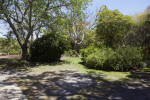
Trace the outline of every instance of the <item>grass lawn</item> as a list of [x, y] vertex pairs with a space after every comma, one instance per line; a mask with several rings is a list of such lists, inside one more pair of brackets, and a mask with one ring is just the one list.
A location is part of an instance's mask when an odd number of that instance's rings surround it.
[[[82, 62], [80, 58], [68, 58], [64, 60], [65, 61], [49, 64], [40, 64], [40, 63], [35, 66], [29, 67], [19, 67], [15, 70], [19, 69], [20, 73], [24, 73], [22, 74], [25, 76], [19, 75], [16, 77], [9, 79], [10, 82], [14, 82], [18, 84], [23, 92], [29, 100], [82, 100], [91, 100], [91, 99], [95, 100], [116, 99], [129, 99], [127, 100], [139, 98], [138, 95], [147, 98], [149, 98], [149, 94], [147, 94], [150, 89], [150, 68], [145, 68], [140, 72], [123, 72], [107, 71], [88, 69], [80, 63], [82, 63]], [[22, 62], [18, 60], [21, 64], [26, 62], [22, 61]], [[13, 62], [17, 63], [17, 60]], [[138, 96], [134, 96], [133, 93]], [[133, 90], [130, 88], [134, 88]], [[1, 67], [2, 68], [6, 66]], [[20, 65], [19, 63], [18, 66]], [[140, 91], [139, 89], [140, 86]]]
[[32, 74], [42, 74], [44, 72], [48, 71], [52, 71], [59, 72], [61, 70], [70, 70], [75, 71], [79, 73], [87, 73], [89, 72], [95, 74], [103, 74], [107, 76], [103, 78], [107, 79], [111, 81], [114, 81], [122, 79], [131, 79], [126, 76], [130, 75], [130, 72], [123, 72], [107, 71], [97, 70], [89, 69], [82, 65], [81, 62], [82, 62], [80, 58], [68, 58], [66, 59], [62, 62], [60, 62], [56, 64], [52, 64], [44, 65], [32, 68], [31, 70], [33, 70], [29, 73], [27, 73], [31, 75]]

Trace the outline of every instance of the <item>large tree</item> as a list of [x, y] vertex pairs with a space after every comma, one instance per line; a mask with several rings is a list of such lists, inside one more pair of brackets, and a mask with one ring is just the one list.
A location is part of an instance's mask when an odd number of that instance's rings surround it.
[[98, 18], [97, 20], [96, 31], [97, 36], [99, 40], [104, 42], [105, 45], [109, 47], [113, 47], [113, 48], [118, 46], [119, 45], [123, 45], [123, 41], [126, 34], [131, 27], [131, 26], [133, 22], [132, 17], [125, 15], [121, 14], [118, 10], [109, 10], [106, 6], [102, 6], [97, 14]]
[[[87, 33], [89, 29], [91, 29], [94, 25], [94, 20], [92, 18], [92, 17], [94, 18], [93, 16], [83, 12], [77, 12], [73, 11], [76, 9], [71, 9], [70, 13], [69, 11], [68, 14], [65, 27], [66, 31], [66, 32], [68, 35], [70, 39], [74, 46], [74, 48], [78, 54], [79, 52], [79, 46], [84, 42], [86, 33]], [[93, 22], [92, 24], [92, 20]]]
[[128, 42], [129, 42], [135, 45], [142, 46], [144, 49], [145, 53], [146, 53], [150, 54], [150, 5], [144, 12], [140, 14], [135, 16], [135, 24], [132, 31], [131, 30], [131, 34], [129, 34], [129, 37]]
[[89, 0], [1, 0], [0, 3], [0, 20], [2, 20], [8, 24], [16, 37], [18, 42], [22, 49], [22, 57], [25, 57], [27, 54], [27, 50], [30, 37], [32, 41], [35, 34], [38, 38], [38, 35], [42, 28], [45, 28], [45, 25], [47, 25], [47, 23], [51, 23], [53, 19], [54, 18], [58, 17], [62, 17], [67, 11], [68, 10], [73, 7], [79, 7], [77, 11], [80, 11], [81, 9]]

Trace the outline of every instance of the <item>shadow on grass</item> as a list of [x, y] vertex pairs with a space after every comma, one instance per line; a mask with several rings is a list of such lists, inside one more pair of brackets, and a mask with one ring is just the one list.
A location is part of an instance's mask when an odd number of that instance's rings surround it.
[[[60, 100], [106, 100], [110, 99], [114, 100], [118, 99], [133, 100], [149, 100], [150, 98], [150, 83], [149, 85], [150, 80], [149, 78], [150, 74], [136, 73], [132, 73], [129, 77], [133, 78], [134, 79], [139, 79], [138, 83], [137, 84], [135, 80], [131, 82], [125, 83], [119, 83], [124, 80], [114, 81], [109, 81], [104, 79], [105, 76], [102, 74], [96, 74], [92, 72], [90, 72], [86, 74], [81, 74], [74, 71], [67, 70], [63, 70], [59, 72], [52, 71], [48, 72], [45, 72], [39, 75], [30, 75], [23, 77], [11, 79], [14, 81], [20, 86], [23, 92], [29, 100], [41, 100], [45, 99], [49, 100], [53, 99]], [[145, 83], [140, 80], [146, 79]], [[148, 76], [146, 77], [140, 77], [142, 76]], [[136, 78], [134, 76], [135, 74]]]
[[24, 70], [22, 71], [27, 70], [29, 69], [27, 68], [30, 68], [40, 66], [48, 65], [53, 66], [65, 64], [69, 64], [71, 62], [67, 61], [60, 61], [62, 60], [55, 62], [51, 63], [45, 62], [30, 62], [25, 60], [19, 59], [0, 59], [0, 69], [11, 70], [17, 70], [17, 71], [21, 70], [19, 71]]
[[[24, 75], [23, 73], [19, 73], [8, 81], [13, 82], [14, 82], [18, 84], [23, 92], [29, 100], [50, 100], [54, 99], [59, 100], [106, 100], [110, 99], [114, 100], [118, 99], [125, 100], [149, 100], [150, 98], [150, 73], [148, 72], [130, 72], [132, 73], [128, 77], [132, 79], [132, 81], [130, 81], [126, 79], [122, 79], [115, 81], [110, 81], [105, 79], [106, 75], [101, 74], [101, 73], [97, 74], [93, 71], [87, 72], [86, 74], [82, 74], [75, 71], [67, 70], [60, 70], [60, 72], [50, 71], [37, 75]], [[21, 60], [10, 60], [2, 59], [4, 60], [0, 60], [0, 64], [1, 68], [6, 69], [14, 69], [18, 70], [19, 69], [28, 70], [28, 67], [33, 67], [43, 65], [49, 65], [53, 66], [57, 65], [68, 64], [71, 62], [67, 61], [62, 61], [54, 63], [43, 63], [25, 62]]]

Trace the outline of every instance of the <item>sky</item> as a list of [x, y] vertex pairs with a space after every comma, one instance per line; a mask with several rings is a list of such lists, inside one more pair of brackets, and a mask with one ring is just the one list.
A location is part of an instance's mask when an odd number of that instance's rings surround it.
[[[148, 7], [146, 6], [150, 6], [150, 0], [93, 0], [92, 5], [89, 6], [87, 11], [94, 12], [92, 13], [96, 14], [96, 11], [101, 7], [99, 6], [105, 5], [109, 8], [108, 9], [112, 10], [117, 9], [122, 13], [125, 15], [129, 15], [132, 16], [136, 14], [140, 14], [141, 12], [145, 12], [143, 11]], [[2, 37], [2, 34], [1, 33], [6, 33], [7, 31], [6, 27], [7, 28], [9, 27], [4, 26], [4, 24], [0, 21], [0, 37]]]
[[138, 14], [144, 11], [147, 7], [148, 6], [150, 6], [150, 0], [93, 0], [92, 5], [87, 8], [91, 10], [89, 11], [94, 11], [95, 13], [96, 9], [99, 9], [100, 7], [100, 6], [105, 5], [109, 8], [108, 9], [114, 10], [117, 9], [122, 13], [125, 15], [129, 15], [134, 16], [132, 15]]

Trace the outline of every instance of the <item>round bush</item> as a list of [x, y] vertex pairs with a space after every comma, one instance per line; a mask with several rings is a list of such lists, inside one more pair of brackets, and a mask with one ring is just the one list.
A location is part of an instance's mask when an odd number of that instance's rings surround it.
[[50, 33], [46, 35], [45, 35], [38, 39], [34, 41], [30, 49], [31, 56], [31, 60], [33, 61], [48, 62], [52, 62], [60, 60], [61, 55], [63, 54], [65, 49], [66, 49], [67, 42], [65, 36], [59, 33], [55, 33], [57, 32], [53, 33]]

